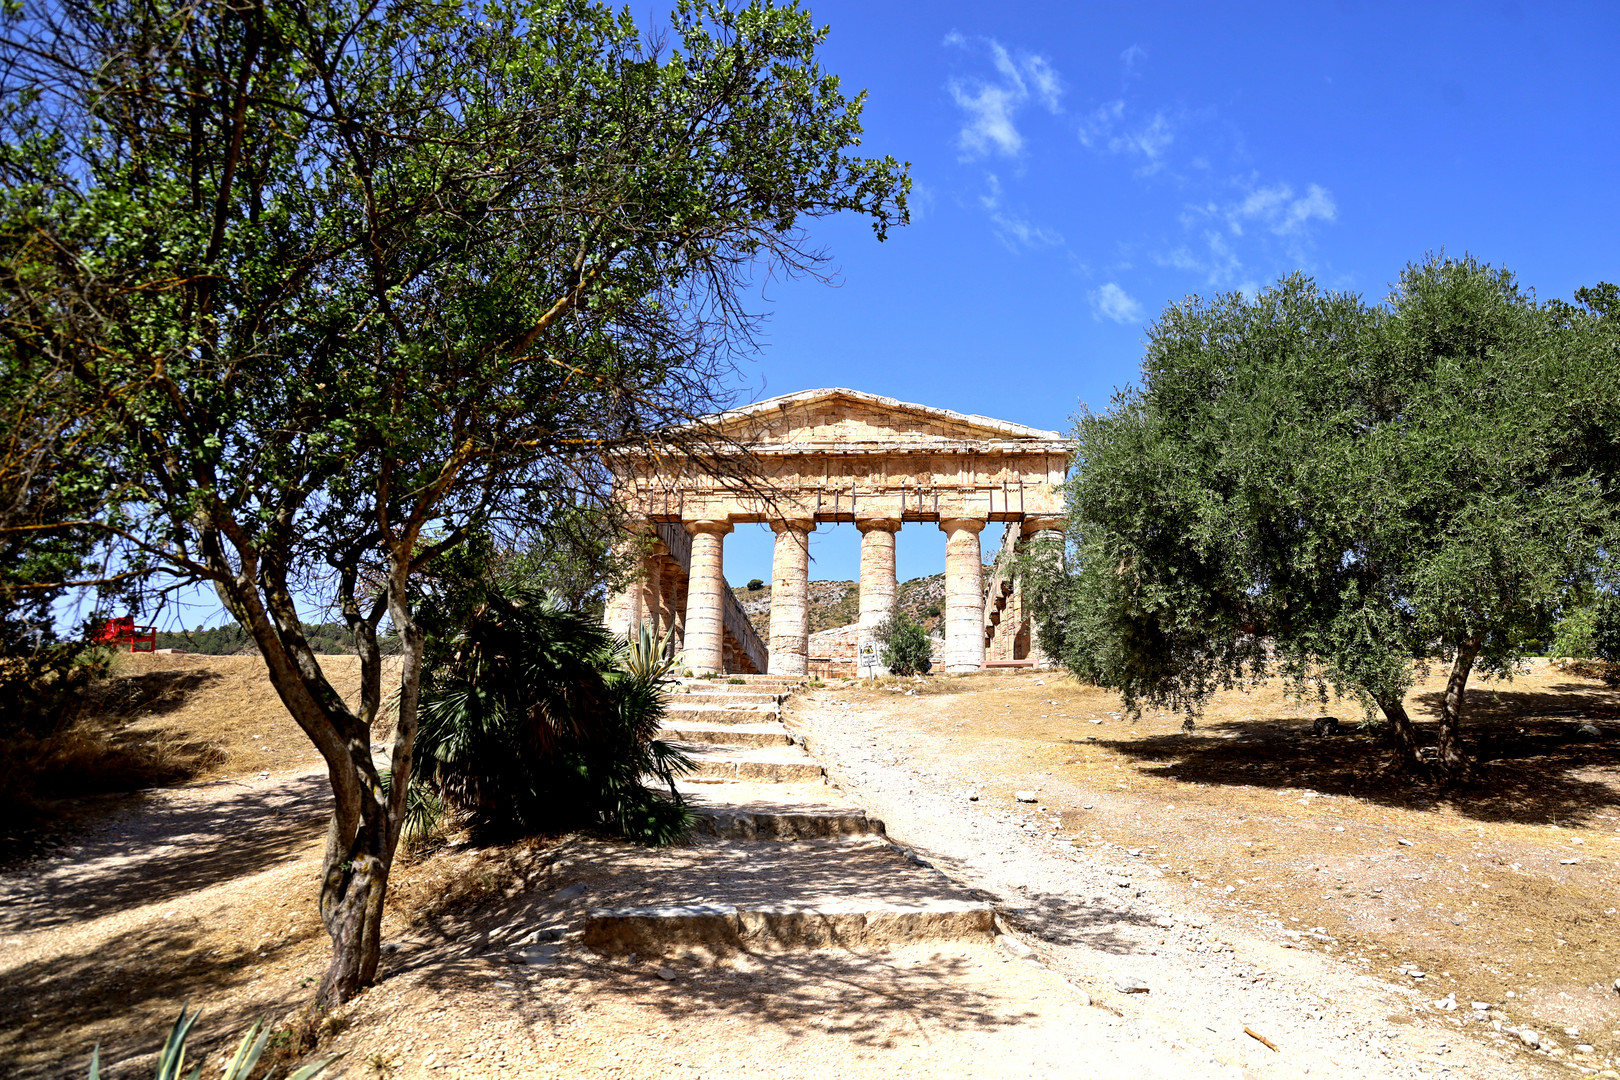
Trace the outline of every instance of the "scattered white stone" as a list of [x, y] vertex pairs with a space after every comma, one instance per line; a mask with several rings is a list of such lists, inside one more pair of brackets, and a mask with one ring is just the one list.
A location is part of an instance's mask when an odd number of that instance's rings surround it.
[[1126, 977], [1120, 977], [1115, 980], [1116, 989], [1123, 994], [1150, 993], [1150, 986], [1138, 979]]
[[1579, 1029], [1574, 1027], [1566, 1027], [1564, 1030], [1566, 1036], [1575, 1037], [1580, 1034]]
[[1398, 838], [1397, 843], [1404, 846], [1414, 846], [1414, 841], [1404, 838]]
[[1020, 790], [1015, 792], [1015, 797], [1018, 802], [1023, 803], [1034, 803], [1038, 802], [1038, 793], [1030, 790]]
[[1099, 725], [1103, 723], [1103, 720], [1100, 718], [1091, 718], [1089, 721], [1095, 725]]
[[995, 940], [998, 947], [1016, 957], [1021, 958], [1029, 958], [1033, 953], [1033, 949], [1021, 942], [1006, 935], [997, 935]]
[[1155, 925], [1167, 929], [1173, 928], [1177, 925], [1175, 919], [1170, 916], [1162, 916], [1155, 920]]
[[1589, 1044], [1577, 1044], [1574, 1048], [1577, 1053], [1591, 1053], [1595, 1052], [1595, 1048]]
[[1533, 1048], [1538, 1048], [1541, 1044], [1541, 1039], [1539, 1034], [1530, 1028], [1527, 1027], [1520, 1030], [1517, 1034], [1521, 1041], [1527, 1046]]
[[980, 793], [976, 790], [970, 790], [966, 796], [969, 801], [978, 801], [980, 797]]
[[666, 967], [660, 967], [657, 972], [658, 977], [666, 981], [673, 981], [677, 976], [677, 972], [673, 969]]
[[1141, 849], [1135, 848], [1130, 848], [1126, 850], [1128, 855], [1134, 857], [1139, 857], [1142, 853]]
[[1577, 729], [1577, 733], [1588, 738], [1595, 738], [1603, 736], [1601, 730], [1592, 724], [1589, 723], [1580, 725]]
[[1481, 1012], [1489, 1011], [1491, 1007], [1490, 1003], [1476, 1001], [1471, 1003], [1471, 1006], [1473, 1010]]
[[1131, 885], [1131, 881], [1129, 878], [1119, 877], [1113, 878], [1113, 882], [1117, 887], [1124, 888], [1129, 888]]
[[1571, 865], [1578, 864], [1581, 860], [1578, 858], [1570, 858], [1568, 859], [1559, 860], [1561, 865]]
[[[1093, 808], [1093, 804], [1083, 804], [1082, 809], [1089, 810]], [[1616, 988], [1620, 990], [1620, 979], [1616, 979]]]
[[1449, 994], [1444, 998], [1440, 999], [1433, 1002], [1434, 1006], [1444, 1011], [1451, 1012], [1456, 1010], [1458, 1006], [1454, 994]]

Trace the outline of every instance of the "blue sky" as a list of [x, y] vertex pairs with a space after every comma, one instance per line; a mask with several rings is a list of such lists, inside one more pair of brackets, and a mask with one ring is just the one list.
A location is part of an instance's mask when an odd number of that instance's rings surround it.
[[[1188, 295], [1258, 287], [1299, 269], [1329, 287], [1380, 299], [1404, 265], [1431, 251], [1464, 252], [1511, 269], [1543, 298], [1566, 297], [1580, 285], [1620, 280], [1620, 4], [1340, 3], [882, 4], [821, 0], [808, 6], [831, 31], [823, 56], [848, 91], [867, 89], [865, 153], [890, 154], [914, 166], [913, 224], [879, 245], [857, 220], [821, 222], [813, 234], [832, 251], [839, 284], [770, 283], [754, 299], [773, 312], [762, 352], [745, 372], [751, 398], [835, 385], [1062, 430], [1082, 403], [1099, 410], [1137, 374], [1146, 326], [1164, 306]], [[813, 578], [855, 578], [859, 535], [848, 526], [820, 528], [813, 546]], [[742, 525], [727, 541], [726, 574], [735, 583], [770, 575], [769, 532]], [[901, 579], [943, 570], [943, 537], [933, 525], [909, 524], [898, 537]]]
[[[913, 223], [880, 245], [858, 219], [818, 222], [812, 237], [831, 251], [838, 284], [761, 282], [752, 306], [772, 312], [759, 357], [744, 368], [745, 399], [833, 385], [1063, 430], [1082, 403], [1105, 409], [1114, 390], [1136, 378], [1146, 323], [1182, 296], [1256, 287], [1301, 269], [1326, 286], [1380, 298], [1406, 263], [1443, 248], [1509, 267], [1546, 299], [1601, 280], [1620, 281], [1620, 94], [1620, 5], [1609, 3], [1228, 3], [904, 4], [817, 0], [809, 8], [831, 31], [822, 56], [849, 92], [867, 89], [865, 150], [913, 163]], [[770, 535], [762, 526], [742, 526], [726, 540], [727, 579], [770, 578]], [[860, 540], [852, 525], [815, 533], [813, 578], [855, 578]], [[943, 570], [943, 536], [935, 526], [911, 523], [898, 536], [901, 579]], [[666, 8], [638, 8], [657, 24]]]

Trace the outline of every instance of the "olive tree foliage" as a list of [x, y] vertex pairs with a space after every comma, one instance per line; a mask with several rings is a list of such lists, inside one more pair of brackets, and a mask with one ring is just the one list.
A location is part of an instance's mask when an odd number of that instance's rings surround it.
[[[514, 544], [588, 508], [609, 526], [616, 509], [604, 495], [613, 461], [703, 429], [668, 429], [726, 401], [726, 379], [755, 326], [743, 290], [759, 272], [817, 273], [822, 261], [804, 232], [811, 219], [848, 210], [870, 217], [879, 238], [905, 219], [906, 170], [892, 160], [855, 157], [862, 97], [847, 97], [815, 59], [824, 35], [797, 7], [682, 0], [665, 32], [644, 38], [629, 16], [585, 0], [468, 4], [449, 0], [10, 0], [0, 44], [0, 333], [6, 365], [55, 390], [53, 453], [96, 442], [99, 499], [52, 529], [90, 531], [107, 546], [105, 580], [126, 575], [157, 592], [207, 582], [255, 641], [283, 704], [326, 759], [335, 799], [318, 901], [335, 953], [318, 995], [324, 1006], [348, 999], [376, 973], [382, 905], [412, 767], [423, 637], [412, 610], [413, 583], [445, 552], [480, 530]], [[301, 630], [295, 597], [330, 596], [360, 655], [360, 691], [348, 702], [328, 682]], [[373, 766], [373, 729], [385, 700], [379, 626], [398, 634], [403, 655], [389, 785]]]
[[1281, 673], [1299, 693], [1350, 692], [1384, 713], [1401, 763], [1416, 768], [1419, 748], [1404, 700], [1417, 672], [1433, 661], [1447, 668], [1436, 766], [1449, 778], [1469, 769], [1462, 729], [1464, 690], [1474, 671], [1510, 678], [1516, 661], [1546, 641], [1566, 599], [1602, 571], [1612, 513], [1620, 360], [1596, 309], [1540, 305], [1505, 272], [1467, 259], [1433, 259], [1408, 268], [1381, 307], [1292, 276], [1250, 298], [1237, 293], [1172, 305], [1151, 328], [1141, 385], [1118, 394], [1109, 412], [1079, 417], [1075, 471], [1067, 487], [1071, 554], [1066, 571], [1053, 564], [1033, 582], [1042, 646], [1079, 675], [1120, 691], [1128, 702], [1197, 711], [1213, 692]]

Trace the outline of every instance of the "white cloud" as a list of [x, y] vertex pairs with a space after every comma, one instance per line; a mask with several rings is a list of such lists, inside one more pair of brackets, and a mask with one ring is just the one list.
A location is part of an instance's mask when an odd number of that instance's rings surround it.
[[1141, 319], [1143, 309], [1139, 302], [1130, 296], [1116, 283], [1110, 282], [1089, 293], [1094, 316], [1100, 319], [1106, 318], [1118, 323], [1136, 322]]
[[1130, 77], [1136, 73], [1136, 67], [1147, 55], [1146, 50], [1137, 44], [1133, 44], [1121, 53], [1120, 58], [1126, 76]]
[[1063, 239], [1061, 235], [1051, 230], [1038, 226], [1010, 212], [1004, 205], [999, 177], [991, 173], [987, 179], [989, 190], [987, 194], [980, 197], [980, 202], [988, 214], [996, 236], [1009, 249], [1016, 253], [1025, 250], [1062, 245]]
[[[982, 39], [998, 77], [994, 79], [970, 78], [953, 80], [947, 85], [954, 102], [966, 115], [958, 137], [958, 146], [964, 158], [969, 160], [995, 153], [1010, 158], [1022, 151], [1024, 141], [1015, 121], [1017, 112], [1033, 98], [1053, 114], [1061, 111], [1062, 84], [1058, 74], [1045, 58], [1031, 54], [1014, 54], [994, 39]], [[974, 44], [957, 32], [952, 32], [943, 40], [946, 46], [970, 49]]]
[[1285, 269], [1309, 268], [1311, 260], [1313, 223], [1333, 223], [1338, 215], [1333, 194], [1318, 184], [1308, 184], [1301, 195], [1289, 184], [1256, 185], [1253, 176], [1238, 181], [1242, 196], [1231, 202], [1210, 201], [1185, 207], [1180, 217], [1183, 227], [1200, 235], [1196, 243], [1184, 243], [1154, 258], [1159, 265], [1198, 274], [1212, 287], [1238, 290], [1252, 296], [1258, 288], [1256, 271], [1245, 265], [1245, 259]]
[[1291, 185], [1280, 183], [1273, 186], [1256, 188], [1240, 202], [1226, 208], [1225, 215], [1230, 229], [1234, 235], [1242, 235], [1244, 222], [1251, 221], [1259, 223], [1278, 236], [1302, 236], [1313, 219], [1332, 223], [1336, 218], [1337, 208], [1331, 193], [1317, 184], [1309, 184], [1304, 194], [1296, 198]]
[[1133, 156], [1143, 159], [1143, 173], [1153, 173], [1163, 166], [1164, 155], [1175, 139], [1174, 123], [1162, 110], [1154, 112], [1151, 117], [1132, 123], [1127, 121], [1127, 109], [1124, 99], [1117, 99], [1096, 109], [1081, 122], [1077, 133], [1081, 144], [1087, 148], [1111, 154]]

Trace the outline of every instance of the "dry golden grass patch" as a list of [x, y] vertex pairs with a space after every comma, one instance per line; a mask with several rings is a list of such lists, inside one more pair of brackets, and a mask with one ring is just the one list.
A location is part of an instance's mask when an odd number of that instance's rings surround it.
[[[1061, 832], [1080, 846], [1108, 842], [1139, 849], [1195, 898], [1248, 917], [1281, 941], [1337, 955], [1360, 969], [1415, 985], [1426, 999], [1454, 992], [1466, 1011], [1469, 1001], [1512, 1002], [1521, 1021], [1529, 1009], [1560, 1036], [1560, 1042], [1590, 1042], [1612, 1055], [1620, 1041], [1614, 983], [1620, 977], [1620, 696], [1592, 679], [1537, 662], [1530, 672], [1506, 683], [1475, 681], [1467, 697], [1468, 736], [1481, 763], [1474, 782], [1450, 789], [1388, 771], [1389, 754], [1371, 731], [1359, 728], [1361, 708], [1341, 700], [1326, 708], [1290, 699], [1279, 683], [1218, 695], [1189, 734], [1182, 715], [1150, 710], [1131, 718], [1115, 696], [1055, 674], [1016, 673], [925, 680], [905, 707], [894, 687], [850, 688], [852, 700], [886, 701], [921, 739], [909, 751], [921, 767], [980, 777], [985, 794], [1009, 804], [1016, 788], [1041, 788], [1041, 808], [1020, 810], [1061, 822]], [[1407, 704], [1429, 743], [1444, 681], [1436, 674], [1414, 687]], [[1341, 720], [1341, 734], [1317, 737], [1311, 726], [1325, 712]], [[1408, 963], [1426, 974], [1420, 982], [1393, 970]], [[1594, 724], [1603, 734], [1593, 739], [1578, 729]], [[1582, 1034], [1574, 1040], [1561, 1036], [1568, 1025]]]

